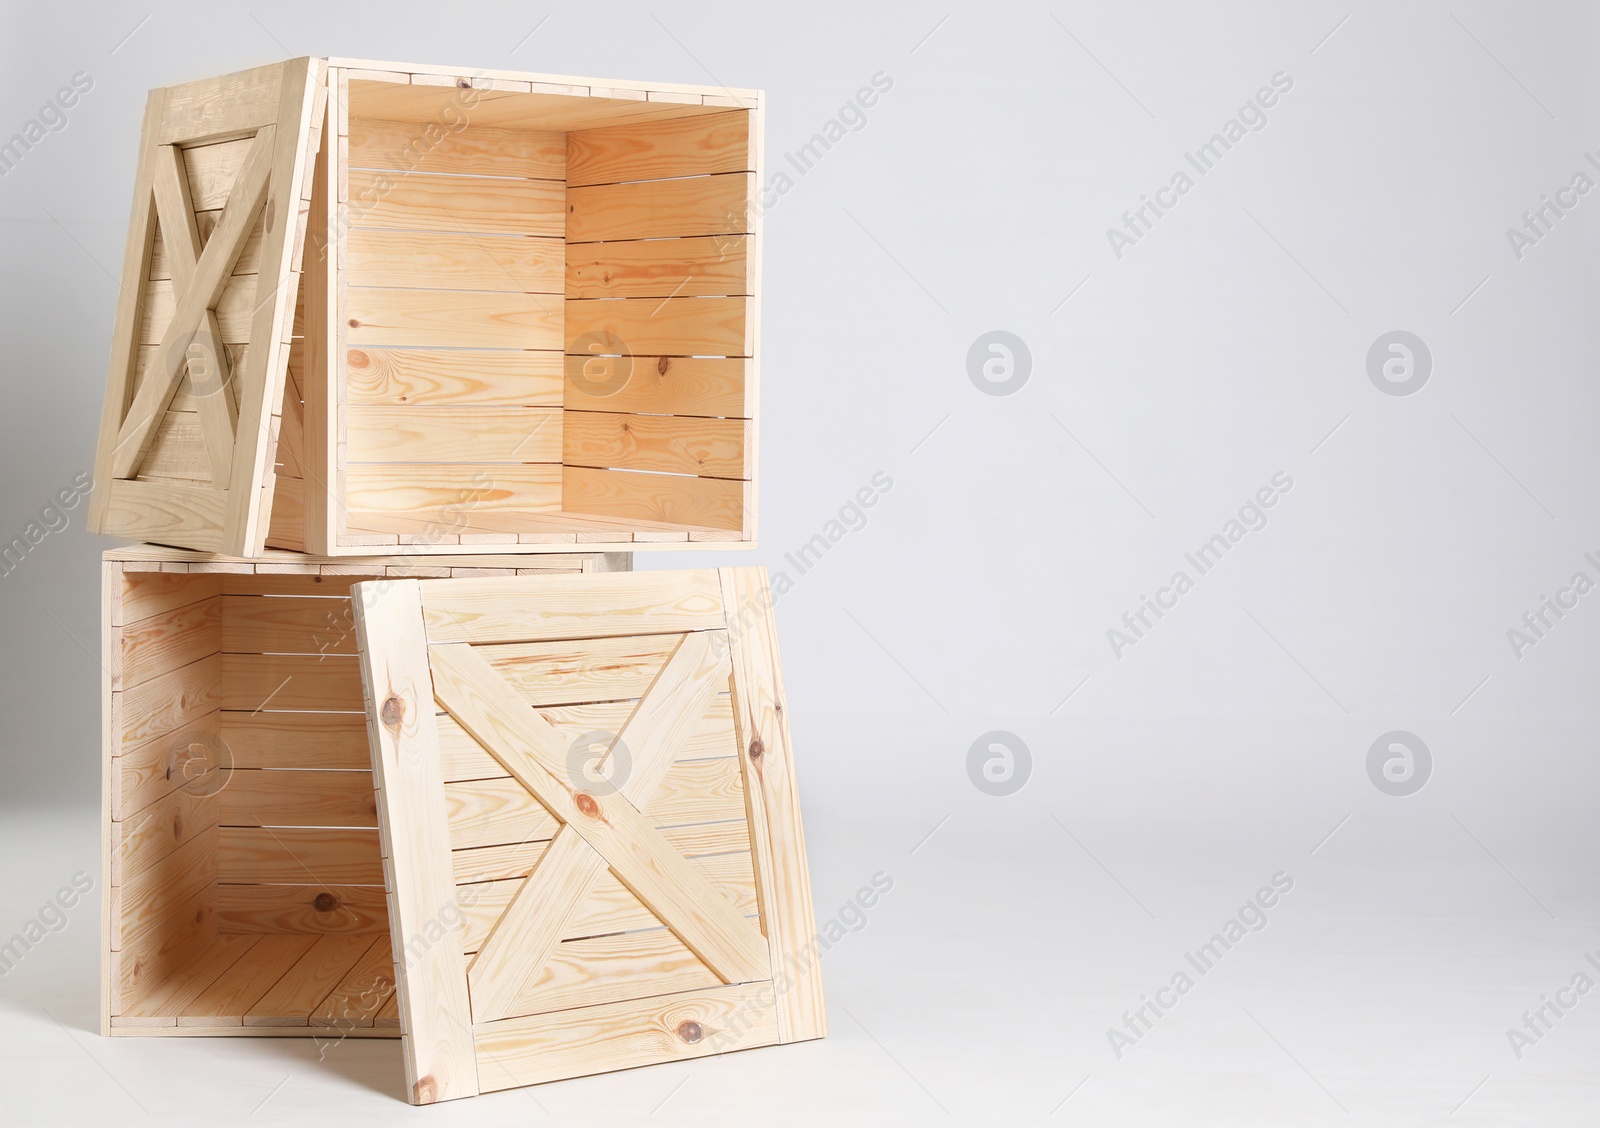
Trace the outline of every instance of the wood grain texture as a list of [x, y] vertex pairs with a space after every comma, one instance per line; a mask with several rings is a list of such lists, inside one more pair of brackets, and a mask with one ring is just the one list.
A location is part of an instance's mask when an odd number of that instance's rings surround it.
[[[386, 883], [392, 908], [392, 950], [408, 954], [396, 968], [405, 1051], [407, 1094], [413, 1104], [424, 1104], [478, 1093], [478, 1079], [454, 882], [449, 860], [451, 842], [443, 790], [418, 580], [400, 580], [356, 587], [354, 596], [376, 782], [382, 797], [381, 836], [384, 848]], [[433, 926], [445, 936], [415, 955], [408, 951], [409, 932]]]
[[621, 387], [587, 378], [584, 368], [591, 361], [585, 356], [565, 357], [567, 384], [566, 405], [569, 410], [642, 413], [666, 415], [746, 417], [746, 387], [751, 361], [744, 358], [691, 357], [677, 358], [639, 354], [630, 357], [627, 378]]
[[462, 118], [425, 123], [387, 121], [355, 114], [350, 120], [349, 161], [352, 168], [415, 172], [424, 172], [562, 180], [566, 179], [567, 145], [565, 136], [558, 132], [498, 128], [476, 125]]
[[645, 573], [625, 572], [541, 578], [536, 587], [517, 579], [490, 578], [425, 584], [422, 591], [429, 643], [467, 642], [490, 643], [597, 638], [718, 629], [724, 625], [721, 590], [711, 574], [703, 571], [665, 571]]
[[827, 1029], [813, 910], [789, 724], [772, 612], [772, 599], [765, 568], [719, 568], [732, 646], [734, 702], [764, 928], [778, 992], [776, 1002], [781, 1039], [786, 1042], [822, 1037]]
[[570, 244], [606, 240], [644, 239], [747, 234], [751, 231], [749, 202], [755, 187], [752, 173], [732, 173], [709, 177], [571, 188], [566, 191], [566, 241]]
[[641, 125], [622, 125], [570, 132], [567, 137], [567, 184], [579, 186], [749, 171], [755, 169], [749, 113], [740, 110]]
[[405, 286], [437, 290], [482, 290], [556, 294], [563, 292], [565, 244], [559, 238], [481, 235], [455, 231], [425, 232], [354, 229], [347, 237], [348, 267], [346, 277], [353, 287]]
[[383, 887], [312, 884], [222, 884], [217, 885], [217, 924], [219, 933], [317, 935], [388, 935], [389, 927]]
[[352, 463], [421, 462], [558, 462], [562, 459], [563, 412], [555, 408], [522, 408], [499, 406], [383, 406], [351, 405], [344, 411], [348, 424], [348, 458]]
[[747, 460], [749, 421], [583, 411], [564, 412], [562, 435], [562, 462], [570, 466], [639, 470], [738, 479], [749, 478], [752, 468]]
[[349, 344], [358, 346], [477, 347], [546, 350], [561, 348], [561, 299], [550, 295], [464, 291], [351, 287], [348, 297]]
[[648, 239], [572, 245], [565, 259], [566, 296], [570, 298], [657, 298], [753, 294], [753, 262], [748, 235], [665, 239]]
[[350, 530], [421, 535], [428, 540], [470, 532], [517, 532], [530, 528], [530, 515], [553, 514], [560, 506], [561, 467], [553, 464], [390, 464], [375, 466], [358, 464], [350, 467], [346, 479], [347, 521]]
[[621, 470], [566, 466], [562, 467], [562, 505], [568, 511], [609, 517], [738, 532], [746, 528], [749, 516], [749, 483], [737, 480], [644, 473]]
[[406, 406], [491, 404], [509, 406], [562, 406], [564, 359], [559, 350], [435, 350], [368, 348], [347, 351], [349, 403], [358, 404]]
[[565, 314], [565, 348], [569, 354], [583, 355], [586, 340], [596, 337], [623, 342], [629, 354], [680, 357], [730, 356], [743, 357], [752, 355], [753, 331], [748, 299], [741, 297], [588, 299], [567, 299]]
[[354, 169], [349, 172], [349, 221], [352, 226], [429, 231], [473, 232], [487, 234], [561, 237], [564, 190], [560, 181], [384, 172]]

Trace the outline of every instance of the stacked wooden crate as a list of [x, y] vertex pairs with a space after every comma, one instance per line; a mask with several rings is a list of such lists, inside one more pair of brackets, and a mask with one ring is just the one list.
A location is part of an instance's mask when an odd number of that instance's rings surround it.
[[[798, 809], [764, 576], [756, 569], [631, 575], [633, 548], [753, 547], [755, 541], [761, 99], [757, 92], [301, 58], [152, 92], [146, 109], [89, 522], [96, 531], [150, 543], [107, 551], [104, 564], [105, 1033], [404, 1036], [411, 1101], [421, 1103], [581, 1073], [822, 1035], [823, 1019]], [[458, 643], [504, 677], [501, 721], [530, 729], [512, 743], [464, 724], [441, 695], [439, 665]], [[459, 584], [474, 627], [458, 637], [425, 615]], [[592, 805], [635, 829], [626, 841], [603, 840], [584, 822]], [[646, 782], [593, 777], [587, 746], [607, 773], [647, 758]], [[561, 880], [572, 903], [554, 920], [540, 915]], [[400, 667], [416, 676], [404, 692], [381, 679]]]

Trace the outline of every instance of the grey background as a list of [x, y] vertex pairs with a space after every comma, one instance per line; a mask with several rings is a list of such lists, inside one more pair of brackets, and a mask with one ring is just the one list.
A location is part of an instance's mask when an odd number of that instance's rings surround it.
[[[1596, 494], [1596, 191], [1518, 259], [1505, 234], [1600, 151], [1592, 7], [1469, 3], [1389, 5], [659, 5], [222, 4], [5, 6], [0, 136], [9, 136], [78, 70], [96, 84], [55, 132], [0, 181], [6, 410], [0, 414], [0, 533], [7, 538], [91, 462], [144, 90], [304, 53], [764, 87], [771, 172], [881, 70], [894, 88], [766, 214], [761, 561], [797, 580], [778, 608], [821, 922], [881, 870], [895, 887], [824, 961], [833, 1034], [822, 1043], [567, 1083], [427, 1113], [442, 1122], [672, 1123], [761, 1115], [776, 1122], [1167, 1123], [1593, 1124], [1600, 1002], [1583, 1001], [1519, 1059], [1505, 1035], [1600, 949], [1600, 880], [1594, 870], [1597, 592], [1518, 658], [1505, 633], [1600, 552]], [[91, 906], [0, 983], [0, 1063], [24, 1123], [91, 1115], [298, 1120], [406, 1116], [393, 1044], [311, 1047], [263, 1040], [106, 1042], [94, 1036], [97, 926]], [[0, 585], [5, 614], [0, 934], [10, 935], [78, 868], [97, 872], [98, 551], [79, 509]], [[1216, 970], [1119, 1060], [1106, 1035], [1278, 870], [1296, 885]], [[1254, 532], [1120, 658], [1106, 636], [1280, 470], [1295, 483]], [[1295, 84], [1237, 146], [1118, 260], [1106, 234], [1280, 70]], [[1420, 335], [1432, 352], [1432, 376], [1413, 396], [1386, 396], [1367, 378], [1368, 347], [1397, 328]], [[1392, 729], [1416, 733], [1432, 752], [1432, 776], [1416, 795], [1392, 797], [1367, 777], [1368, 746]], [[1017, 333], [1032, 353], [1031, 376], [1015, 395], [984, 395], [968, 377], [968, 348], [994, 329]], [[1032, 774], [1014, 795], [985, 795], [967, 775], [969, 745], [992, 729], [1015, 734], [1031, 750]], [[785, 560], [881, 470], [894, 488], [804, 577]], [[751, 559], [652, 553], [644, 569]]]

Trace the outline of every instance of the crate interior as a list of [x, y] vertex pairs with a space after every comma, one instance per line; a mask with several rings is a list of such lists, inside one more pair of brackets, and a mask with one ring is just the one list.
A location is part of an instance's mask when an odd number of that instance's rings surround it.
[[[750, 540], [755, 292], [752, 109], [348, 79], [344, 112], [335, 111], [342, 202], [336, 227], [341, 311], [332, 377], [337, 385], [337, 539], [340, 544]], [[297, 470], [292, 449], [278, 469], [290, 482], [283, 515], [273, 509], [273, 543], [295, 548]], [[292, 370], [281, 429], [292, 447], [306, 386]]]
[[374, 796], [348, 590], [361, 576], [114, 573], [123, 623], [112, 632], [111, 891], [112, 1026], [331, 1027], [354, 1033], [398, 1033]]

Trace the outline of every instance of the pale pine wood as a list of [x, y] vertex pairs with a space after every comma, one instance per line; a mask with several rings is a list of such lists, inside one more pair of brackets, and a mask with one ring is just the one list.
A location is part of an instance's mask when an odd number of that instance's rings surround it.
[[562, 456], [563, 413], [557, 408], [522, 408], [455, 406], [384, 407], [363, 405], [347, 407], [349, 459], [353, 462], [559, 462]]
[[813, 910], [788, 720], [771, 608], [772, 597], [764, 568], [719, 568], [734, 670], [734, 702], [764, 928], [778, 992], [776, 1004], [781, 1038], [786, 1042], [822, 1037], [827, 1032]]
[[394, 951], [407, 952], [408, 931], [433, 922], [445, 931], [445, 940], [429, 946], [420, 958], [404, 960], [396, 967], [405, 1047], [407, 1094], [417, 1105], [477, 1094], [478, 1086], [464, 962], [459, 942], [459, 924], [449, 926], [445, 910], [455, 904], [455, 888], [449, 863], [450, 837], [445, 807], [418, 580], [399, 580], [356, 587], [354, 597], [376, 780], [382, 796], [381, 826]]
[[359, 346], [442, 347], [482, 347], [544, 350], [561, 349], [562, 302], [555, 296], [531, 294], [466, 291], [360, 288], [351, 286], [348, 297], [349, 344]]
[[752, 484], [741, 480], [640, 473], [622, 470], [564, 466], [561, 473], [561, 494], [564, 507], [571, 511], [630, 520], [702, 527], [736, 532], [747, 528], [752, 514], [749, 491]]
[[753, 294], [753, 267], [749, 236], [735, 235], [664, 239], [646, 239], [572, 245], [565, 257], [566, 296], [570, 298], [655, 298], [736, 295]]
[[749, 234], [748, 203], [753, 186], [753, 174], [731, 173], [712, 177], [571, 188], [566, 192], [567, 206], [566, 240], [570, 244], [604, 240], [670, 238], [689, 236]]
[[481, 579], [430, 585], [423, 589], [424, 613], [430, 643], [470, 642], [493, 643], [605, 637], [715, 629], [724, 626], [721, 591], [713, 573], [701, 571], [621, 573], [542, 579], [535, 588], [520, 579]]
[[[436, 695], [447, 710], [493, 754], [566, 825], [573, 828], [609, 865], [613, 871], [698, 956], [727, 982], [749, 982], [768, 974], [765, 944], [758, 944], [759, 935], [720, 898], [705, 896], [705, 879], [663, 841], [634, 806], [617, 794], [596, 795], [563, 778], [565, 749], [549, 724], [526, 706], [484, 660], [464, 644], [429, 646], [428, 655]], [[584, 814], [585, 806], [598, 813]]]
[[553, 815], [518, 782], [509, 777], [443, 785], [451, 845], [456, 849], [549, 841], [558, 825]]
[[223, 884], [217, 886], [217, 928], [222, 934], [381, 935], [387, 940], [389, 924], [383, 887], [377, 886], [266, 884]]
[[567, 184], [577, 186], [662, 179], [755, 170], [748, 112], [732, 111], [724, 113], [686, 117], [664, 123], [604, 127], [570, 132], [567, 138]]
[[182, 605], [127, 624], [120, 632], [119, 645], [113, 652], [110, 670], [113, 690], [122, 690], [191, 663], [221, 648], [221, 602], [218, 596]]
[[359, 710], [361, 701], [359, 674], [354, 657], [334, 654], [320, 655], [224, 654], [221, 659], [223, 685], [222, 708], [247, 711]]
[[361, 714], [225, 711], [220, 714], [220, 731], [237, 769], [270, 768], [364, 769], [370, 766], [365, 719]]
[[219, 794], [221, 823], [226, 826], [321, 826], [374, 827], [378, 824], [371, 772], [311, 770], [257, 770], [233, 769], [229, 780]]
[[464, 231], [490, 235], [513, 235], [559, 237], [563, 235], [563, 185], [557, 181], [491, 177], [445, 176], [416, 172], [402, 175], [351, 168], [349, 175], [349, 215], [352, 226], [433, 231]]
[[367, 885], [382, 886], [383, 876], [376, 829], [328, 827], [284, 827], [224, 826], [220, 828], [217, 861], [217, 880], [221, 883], [244, 884], [286, 884]]
[[370, 936], [326, 935], [312, 939], [312, 948], [256, 1002], [252, 1013], [243, 1017], [245, 1027], [309, 1026], [310, 1017], [349, 974], [363, 954], [371, 948], [373, 942]]
[[245, 1016], [269, 989], [307, 954], [315, 942], [313, 937], [283, 936], [261, 936], [209, 986], [184, 1004], [176, 1020], [179, 1026], [243, 1025]]
[[[433, 539], [447, 532], [478, 531], [516, 532], [532, 525], [529, 515], [559, 509], [561, 497], [561, 468], [555, 464], [385, 463], [377, 466], [359, 464], [350, 466], [346, 478], [346, 513], [349, 529], [374, 532], [417, 533]], [[471, 549], [465, 545], [444, 550], [452, 553]], [[431, 546], [425, 542], [415, 547], [424, 554]]]
[[565, 358], [568, 386], [566, 405], [569, 410], [635, 412], [665, 415], [749, 417], [745, 404], [748, 379], [752, 359], [707, 357], [675, 358], [634, 354], [631, 359], [629, 378], [621, 389], [593, 395], [590, 390], [594, 382], [585, 379], [582, 368], [590, 359], [580, 355]]
[[[645, 1064], [684, 1059], [775, 1043], [780, 1040], [769, 988], [765, 984], [715, 987], [660, 997], [631, 1000], [488, 1024], [477, 1031], [481, 1084], [485, 1092]], [[686, 1038], [698, 1032], [695, 1042]]]
[[752, 469], [746, 456], [748, 421], [580, 411], [565, 412], [562, 430], [562, 462], [569, 466], [641, 470], [737, 479], [749, 478]]
[[228, 595], [222, 597], [216, 608], [219, 625], [217, 641], [221, 650], [237, 653], [285, 653], [354, 655], [356, 651], [353, 614], [347, 600], [312, 597], [265, 598], [257, 596]]
[[512, 406], [562, 406], [563, 358], [559, 350], [534, 351], [512, 350], [437, 351], [379, 348], [350, 349], [348, 356], [348, 391], [350, 404], [437, 406], [481, 404]]
[[566, 302], [565, 327], [567, 353], [581, 355], [584, 340], [594, 335], [626, 343], [629, 353], [686, 357], [705, 356], [751, 356], [752, 343], [748, 299], [741, 297], [703, 298], [674, 297], [661, 299], [629, 298], [618, 300], [570, 299]]
[[487, 236], [455, 231], [402, 231], [355, 229], [348, 236], [348, 281], [353, 287], [405, 286], [433, 290], [480, 290], [556, 294], [563, 293], [565, 244], [560, 238]]
[[360, 115], [351, 118], [349, 161], [354, 168], [410, 172], [436, 172], [532, 178], [560, 181], [566, 178], [567, 136], [558, 132], [495, 128], [467, 123], [434, 123], [431, 130], [410, 122], [386, 121]]

